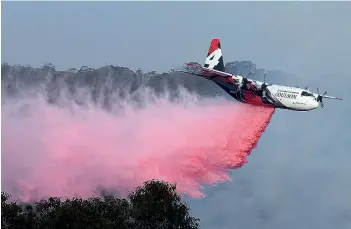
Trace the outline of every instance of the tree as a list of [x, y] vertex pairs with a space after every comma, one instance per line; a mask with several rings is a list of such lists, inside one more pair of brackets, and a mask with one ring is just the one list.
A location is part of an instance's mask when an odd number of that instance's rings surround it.
[[152, 180], [151, 181], [145, 182], [143, 187], [139, 187], [133, 192], [129, 196], [132, 206], [132, 217], [135, 221], [135, 228], [151, 229], [165, 228], [169, 229], [182, 228], [194, 229], [199, 227], [199, 219], [190, 216], [189, 209], [186, 204], [181, 202], [181, 197], [176, 192], [176, 186], [163, 182]]
[[199, 219], [190, 216], [189, 209], [186, 204], [181, 202], [181, 198], [176, 192], [176, 186], [165, 182], [152, 180], [144, 183], [142, 187], [137, 187], [135, 191], [131, 192], [126, 199], [121, 199], [114, 196], [105, 194], [101, 197], [89, 198], [90, 199], [73, 198], [62, 201], [60, 198], [54, 197], [42, 200], [31, 205], [20, 205], [15, 202], [9, 202], [10, 195], [2, 192], [2, 228], [13, 229], [21, 228], [32, 229], [56, 228], [93, 229], [128, 229], [132, 228], [141, 229], [156, 228], [163, 229], [178, 229], [185, 228], [194, 229], [199, 227]]
[[1, 228], [8, 229], [19, 229], [24, 228], [29, 229], [34, 227], [30, 226], [33, 225], [34, 215], [32, 206], [28, 205], [19, 206], [17, 203], [13, 202], [8, 203], [9, 198], [12, 197], [8, 194], [3, 192], [1, 194]]

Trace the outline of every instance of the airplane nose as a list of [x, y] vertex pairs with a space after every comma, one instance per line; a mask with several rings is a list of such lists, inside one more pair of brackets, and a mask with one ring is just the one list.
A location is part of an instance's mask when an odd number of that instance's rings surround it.
[[311, 104], [314, 109], [319, 107], [320, 105], [318, 101], [314, 100], [313, 100]]

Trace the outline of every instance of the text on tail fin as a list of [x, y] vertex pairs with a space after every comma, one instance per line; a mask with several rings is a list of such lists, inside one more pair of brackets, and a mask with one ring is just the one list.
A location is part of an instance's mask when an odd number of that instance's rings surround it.
[[204, 67], [211, 69], [212, 69], [225, 72], [225, 70], [223, 58], [220, 41], [219, 39], [213, 39], [209, 48], [209, 49], [206, 60], [205, 61]]

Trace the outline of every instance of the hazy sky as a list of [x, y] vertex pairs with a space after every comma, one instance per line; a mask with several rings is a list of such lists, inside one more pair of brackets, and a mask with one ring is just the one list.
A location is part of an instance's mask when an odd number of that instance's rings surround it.
[[97, 2], [2, 2], [2, 61], [39, 66], [46, 62], [50, 62], [60, 69], [85, 65], [98, 67], [106, 63], [126, 66], [135, 70], [139, 67], [149, 70], [165, 71], [189, 61], [203, 62], [211, 39], [215, 37], [221, 38], [225, 61], [240, 60], [251, 60], [261, 67], [278, 69], [297, 74], [313, 72], [317, 74], [343, 72], [349, 67], [351, 50], [349, 43], [351, 39], [351, 2], [345, 2], [224, 2], [220, 3], [206, 2]]
[[225, 60], [251, 60], [260, 67], [277, 69], [300, 75], [312, 74], [321, 80], [310, 81], [311, 85], [326, 89], [333, 95], [343, 97], [344, 101], [324, 101], [325, 108], [305, 113], [278, 110], [273, 117], [272, 122], [260, 140], [258, 147], [249, 157], [249, 163], [242, 168], [233, 172], [233, 181], [206, 189], [208, 197], [202, 200], [187, 199], [194, 213], [201, 219], [203, 228], [243, 228], [328, 229], [351, 229], [351, 219], [350, 120], [351, 107], [350, 98], [351, 77], [348, 72], [351, 61], [351, 2], [225, 2], [221, 3], [199, 2], [122, 2], [107, 3], [95, 2], [75, 3], [63, 2], [57, 3], [50, 2], [2, 3], [2, 61], [39, 66], [46, 62], [51, 62], [60, 69], [85, 65], [96, 67], [106, 64], [122, 65], [134, 69], [139, 67], [149, 70], [165, 71], [188, 61], [203, 62], [211, 39], [218, 36], [221, 40]]

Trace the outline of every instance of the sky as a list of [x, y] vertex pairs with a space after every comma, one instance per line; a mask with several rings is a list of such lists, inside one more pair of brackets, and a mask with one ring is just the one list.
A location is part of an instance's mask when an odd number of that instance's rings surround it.
[[260, 67], [277, 69], [296, 74], [325, 74], [345, 71], [349, 66], [351, 32], [350, 21], [351, 2], [224, 2], [220, 3], [208, 2], [2, 2], [2, 62], [40, 66], [47, 62], [53, 63], [58, 69], [63, 70], [73, 67], [78, 68], [82, 66], [99, 67], [108, 64], [125, 66], [135, 70], [139, 68], [147, 70], [166, 71], [189, 61], [203, 62], [211, 39], [216, 37], [221, 39], [225, 61], [244, 60], [251, 60]]
[[219, 229], [246, 228], [327, 229], [331, 228], [346, 229], [351, 228], [351, 177], [350, 156], [351, 123], [348, 117], [351, 112], [350, 94], [351, 77], [348, 71], [351, 60], [351, 25], [351, 2], [215, 2], [116, 2], [112, 3], [90, 2], [81, 3], [55, 2], [37, 2], [15, 3], [4, 2], [2, 6], [2, 60], [15, 64], [28, 64], [39, 67], [46, 62], [50, 62], [60, 69], [83, 66], [98, 67], [107, 64], [126, 66], [134, 70], [138, 68], [163, 72], [189, 61], [203, 62], [211, 39], [217, 37], [221, 39], [225, 61], [251, 60], [259, 67], [279, 70], [304, 77], [315, 87], [326, 89], [333, 95], [343, 97], [344, 101], [324, 101], [325, 108], [305, 113], [278, 110], [260, 141], [258, 147], [249, 157], [249, 163], [240, 169], [233, 171], [233, 181], [206, 189], [207, 198], [198, 200], [186, 198], [194, 214], [201, 219], [202, 227], [206, 229], [214, 228]]

